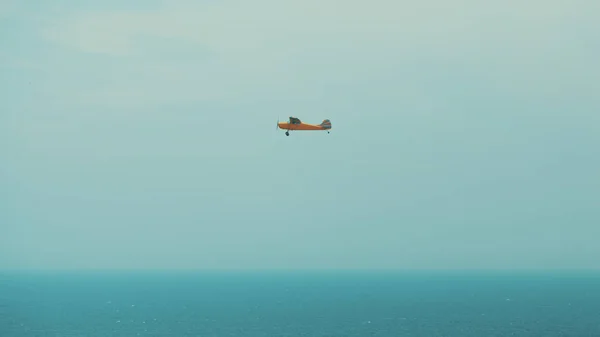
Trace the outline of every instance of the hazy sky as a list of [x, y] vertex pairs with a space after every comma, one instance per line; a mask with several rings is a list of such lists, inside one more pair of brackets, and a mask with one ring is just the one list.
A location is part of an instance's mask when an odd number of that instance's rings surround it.
[[[1, 1], [0, 6], [0, 268], [600, 268], [600, 25], [600, 2], [595, 0], [419, 1], [264, 0], [206, 1]], [[331, 119], [333, 132], [297, 132], [288, 137], [275, 124], [293, 115], [311, 124]]]

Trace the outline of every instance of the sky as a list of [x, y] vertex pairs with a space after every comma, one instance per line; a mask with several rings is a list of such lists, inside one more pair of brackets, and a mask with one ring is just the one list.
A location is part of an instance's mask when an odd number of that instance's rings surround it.
[[[600, 155], [600, 39], [600, 1], [478, 1], [318, 0], [140, 1], [1, 1], [0, 6], [0, 237], [0, 269], [545, 269], [600, 268]], [[275, 124], [292, 116], [311, 124], [331, 119], [332, 132], [293, 132], [288, 138]]]

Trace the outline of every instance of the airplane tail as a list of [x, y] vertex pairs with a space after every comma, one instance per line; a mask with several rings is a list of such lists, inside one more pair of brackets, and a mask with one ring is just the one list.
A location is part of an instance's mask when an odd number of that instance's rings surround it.
[[321, 126], [325, 129], [331, 129], [332, 127], [332, 125], [329, 119], [325, 119], [320, 125]]

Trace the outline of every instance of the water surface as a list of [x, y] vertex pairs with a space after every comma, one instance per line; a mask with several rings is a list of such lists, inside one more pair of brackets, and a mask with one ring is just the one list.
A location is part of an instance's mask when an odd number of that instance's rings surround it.
[[600, 273], [550, 272], [313, 272], [5, 272], [0, 274], [0, 337], [58, 336], [312, 336], [444, 336], [448, 337], [487, 336], [600, 336]]

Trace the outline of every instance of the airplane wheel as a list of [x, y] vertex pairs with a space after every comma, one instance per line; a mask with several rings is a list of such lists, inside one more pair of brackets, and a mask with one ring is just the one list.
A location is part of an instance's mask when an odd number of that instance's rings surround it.
[[287, 135], [285, 136], [289, 136], [289, 132], [284, 133]]

